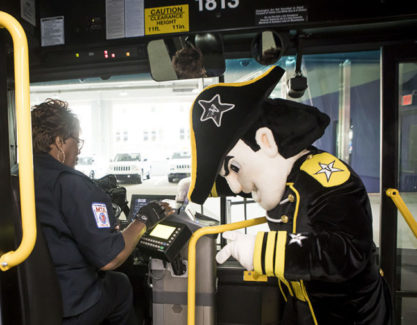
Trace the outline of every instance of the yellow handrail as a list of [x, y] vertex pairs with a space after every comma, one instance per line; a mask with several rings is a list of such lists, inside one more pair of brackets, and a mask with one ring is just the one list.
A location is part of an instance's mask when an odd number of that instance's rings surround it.
[[188, 287], [187, 300], [188, 298], [187, 315], [188, 318], [187, 323], [189, 325], [194, 325], [195, 321], [195, 284], [196, 262], [196, 248], [197, 242], [202, 236], [210, 234], [216, 234], [228, 231], [253, 226], [267, 222], [265, 217], [259, 217], [261, 218], [252, 219], [244, 221], [228, 224], [201, 228], [194, 232], [189, 242], [188, 251]]
[[408, 225], [414, 234], [417, 239], [417, 223], [413, 216], [407, 207], [405, 203], [401, 197], [398, 190], [396, 189], [390, 188], [386, 190], [386, 195], [391, 198], [394, 203], [403, 216]]
[[36, 218], [33, 171], [32, 141], [31, 126], [29, 83], [29, 70], [28, 47], [26, 35], [21, 25], [15, 18], [8, 14], [0, 11], [0, 27], [6, 28], [9, 32], [13, 40], [14, 54], [15, 92], [15, 97], [18, 143], [19, 171], [19, 183], [21, 202], [22, 232], [22, 241], [16, 251], [10, 251], [4, 254], [0, 258], [0, 270], [5, 271], [23, 262], [31, 253], [35, 244], [36, 238]]

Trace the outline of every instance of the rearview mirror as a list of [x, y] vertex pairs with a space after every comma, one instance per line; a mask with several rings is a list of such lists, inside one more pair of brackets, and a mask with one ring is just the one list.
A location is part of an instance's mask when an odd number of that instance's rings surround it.
[[222, 75], [225, 70], [225, 61], [223, 53], [223, 45], [222, 40], [219, 35], [211, 33], [200, 34], [153, 40], [148, 43], [147, 50], [152, 78], [156, 81], [162, 81], [197, 78], [214, 77]]
[[286, 49], [286, 43], [285, 38], [281, 35], [273, 31], [264, 31], [257, 34], [252, 42], [251, 49], [251, 53], [253, 58], [259, 63], [263, 65], [270, 65], [276, 63], [282, 56]]

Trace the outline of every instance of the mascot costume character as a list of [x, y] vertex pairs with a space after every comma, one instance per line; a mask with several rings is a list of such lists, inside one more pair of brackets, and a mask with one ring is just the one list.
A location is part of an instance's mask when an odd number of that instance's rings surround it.
[[357, 174], [345, 163], [329, 153], [320, 150], [312, 146], [313, 142], [322, 136], [330, 120], [328, 116], [314, 107], [283, 99], [267, 99], [284, 73], [280, 67], [273, 67], [259, 77], [247, 82], [235, 83], [222, 83], [206, 87], [194, 101], [191, 111], [192, 175], [188, 196], [191, 201], [202, 205], [208, 196], [235, 194], [251, 196], [266, 212], [270, 232], [258, 232], [256, 236], [235, 232], [226, 232], [223, 237], [230, 241], [216, 256], [218, 262], [223, 263], [232, 255], [242, 266], [257, 273], [277, 278], [285, 303], [279, 324], [288, 325], [326, 324], [333, 325], [383, 325], [392, 324], [393, 315], [390, 293], [376, 263], [376, 251], [372, 236], [372, 216], [366, 189]]

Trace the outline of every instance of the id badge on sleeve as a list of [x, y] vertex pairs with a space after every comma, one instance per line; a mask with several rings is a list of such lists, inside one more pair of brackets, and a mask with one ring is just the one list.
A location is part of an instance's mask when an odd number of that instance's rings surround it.
[[98, 203], [94, 202], [92, 205], [92, 208], [97, 226], [99, 228], [110, 228], [110, 222], [106, 204], [104, 203]]

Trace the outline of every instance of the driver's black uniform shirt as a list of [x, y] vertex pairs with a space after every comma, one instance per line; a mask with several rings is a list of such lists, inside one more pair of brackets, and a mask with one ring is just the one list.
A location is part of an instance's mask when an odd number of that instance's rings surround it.
[[98, 302], [102, 291], [101, 279], [106, 273], [99, 270], [115, 258], [124, 249], [124, 240], [121, 233], [114, 230], [116, 222], [112, 208], [110, 197], [91, 180], [83, 174], [60, 163], [48, 154], [38, 154], [34, 156], [35, 178], [36, 212], [44, 235], [57, 273], [63, 300], [64, 317], [75, 316], [86, 310]]

